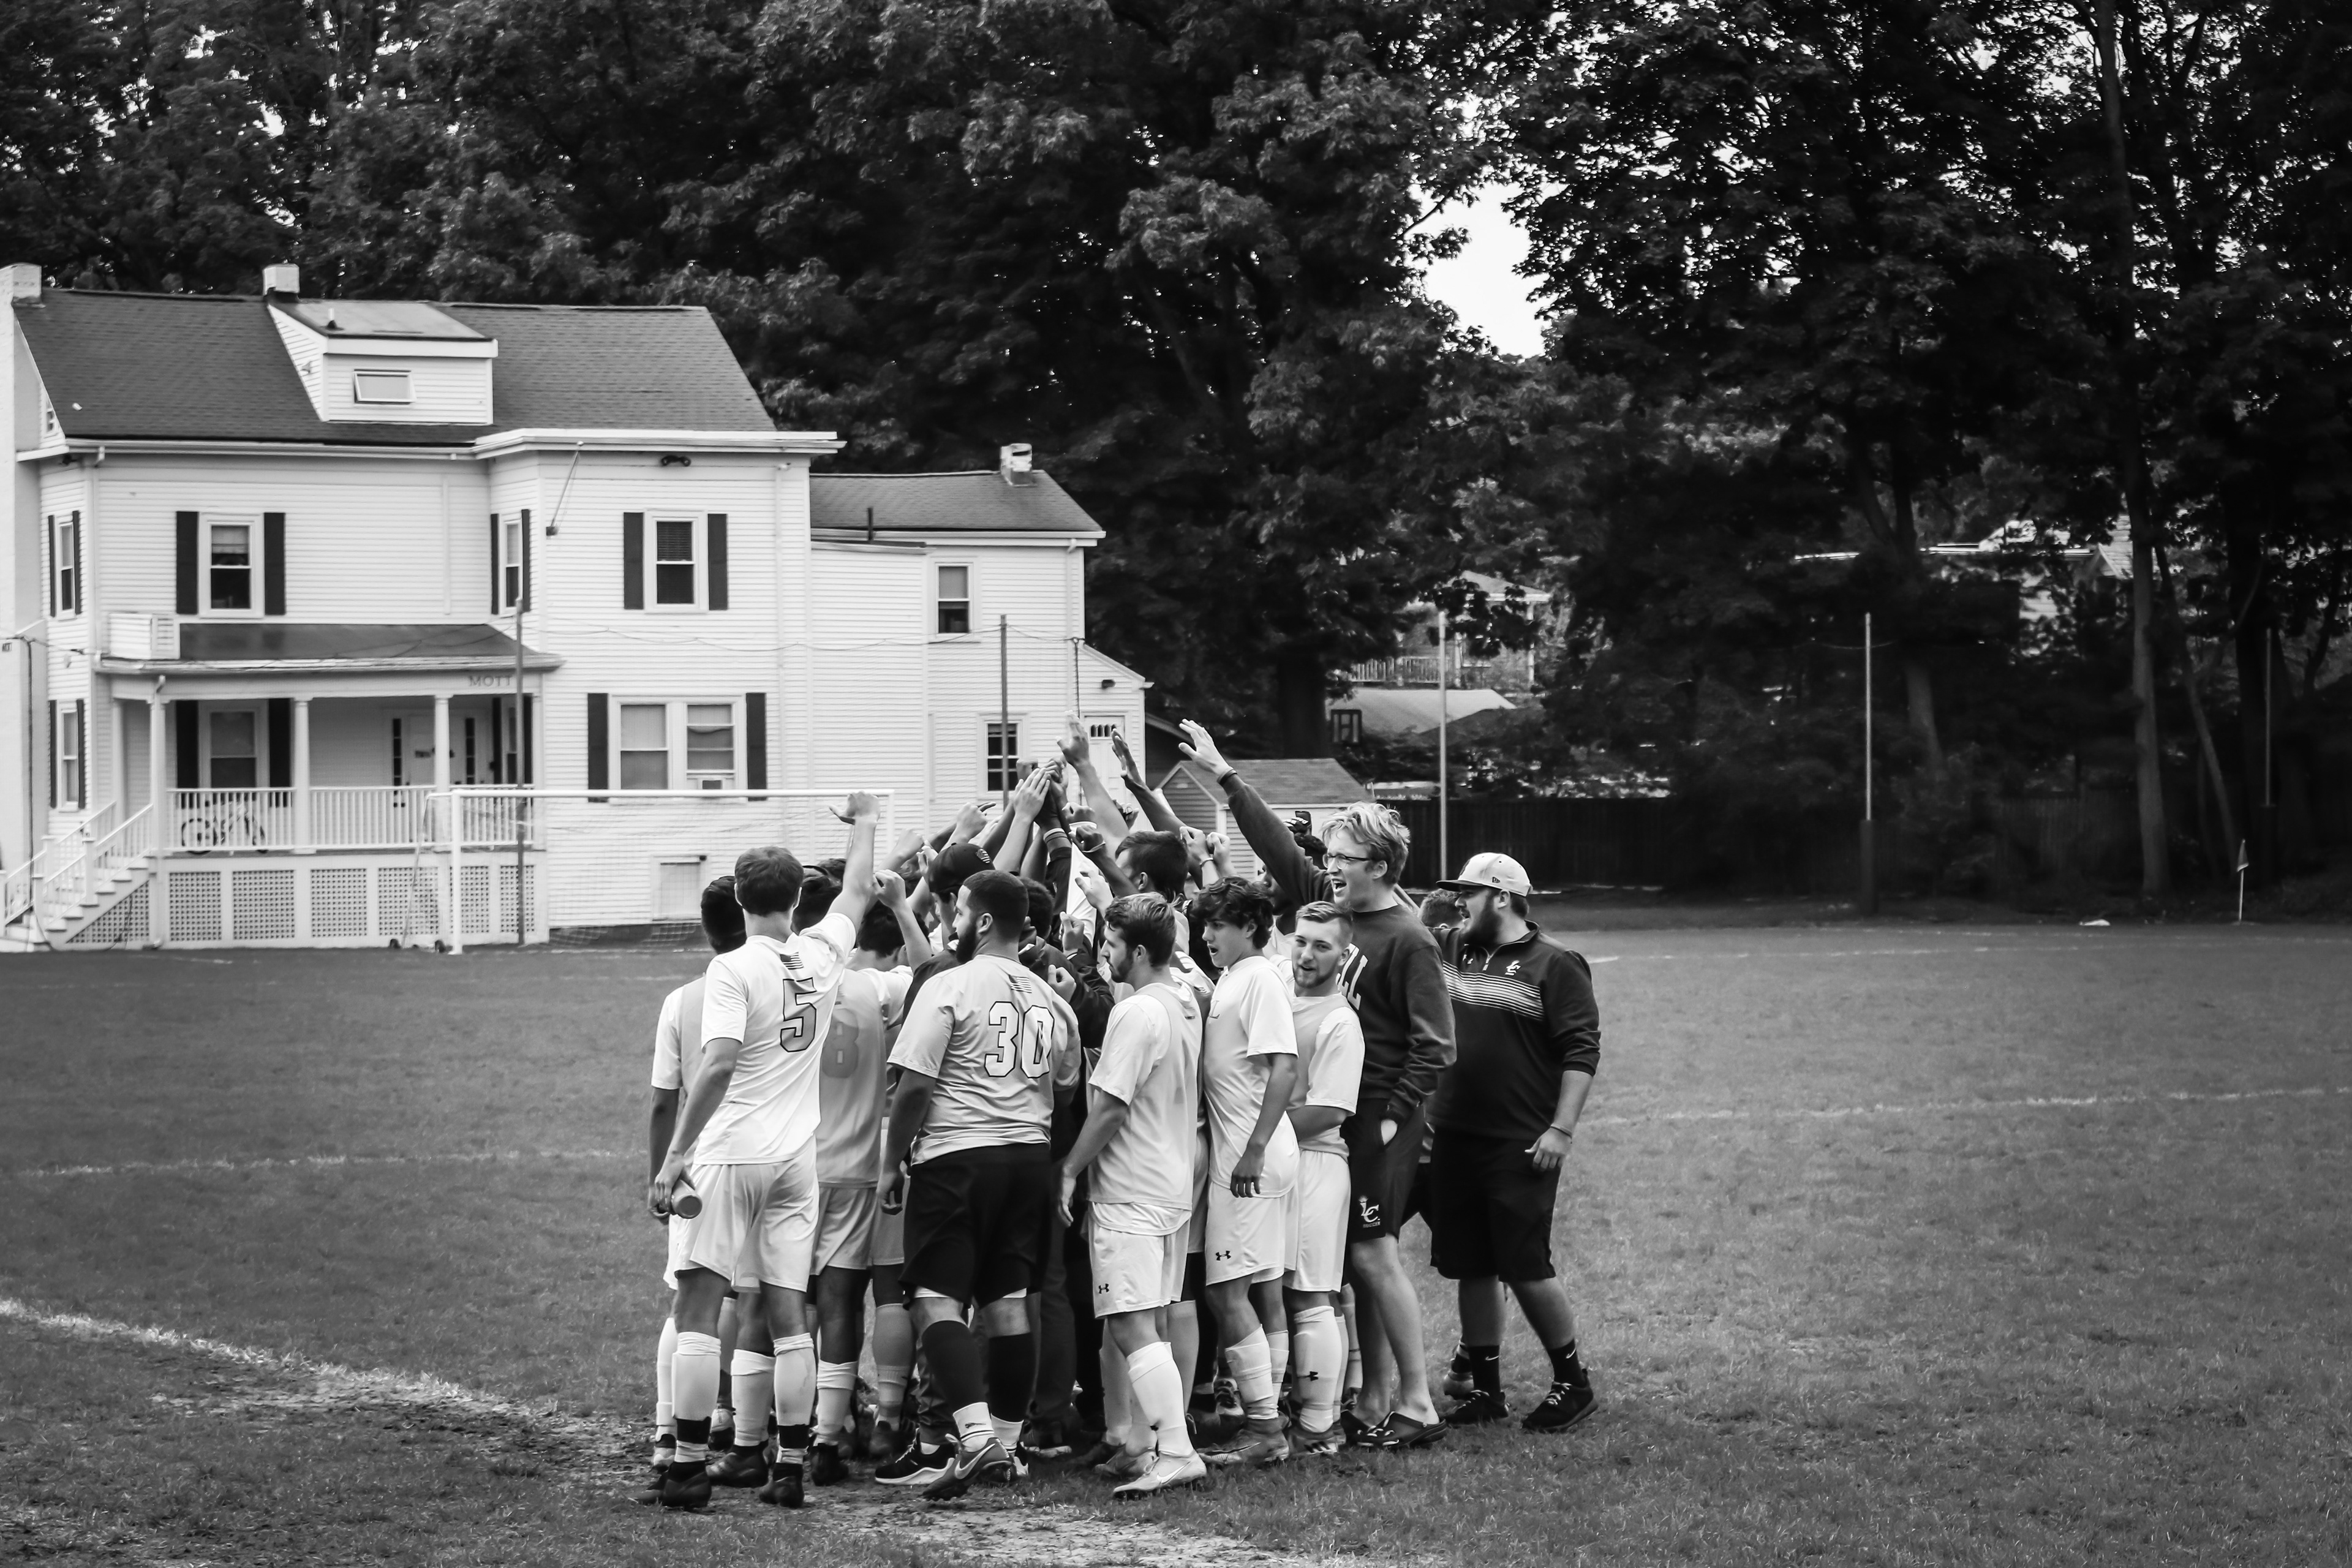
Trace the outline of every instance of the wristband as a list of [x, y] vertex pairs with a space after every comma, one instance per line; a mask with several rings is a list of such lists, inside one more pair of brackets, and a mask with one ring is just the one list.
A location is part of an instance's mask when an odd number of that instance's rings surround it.
[[1563, 1137], [1572, 1141], [1574, 1135], [1573, 1130], [1560, 1127], [1556, 1124], [1549, 1125], [1547, 1131], [1559, 1133]]

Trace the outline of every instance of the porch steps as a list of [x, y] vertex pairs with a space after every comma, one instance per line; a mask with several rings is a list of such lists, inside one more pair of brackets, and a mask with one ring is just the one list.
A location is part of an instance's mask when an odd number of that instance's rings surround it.
[[35, 951], [44, 946], [62, 946], [99, 920], [152, 879], [152, 864], [151, 857], [135, 857], [114, 864], [94, 879], [91, 887], [69, 907], [51, 909], [37, 931], [29, 915], [0, 934], [0, 952]]

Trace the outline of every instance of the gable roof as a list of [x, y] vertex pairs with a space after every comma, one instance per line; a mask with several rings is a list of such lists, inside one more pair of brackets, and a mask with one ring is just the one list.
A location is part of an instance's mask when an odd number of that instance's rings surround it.
[[[1234, 760], [1234, 767], [1269, 806], [1299, 806], [1345, 803], [1370, 798], [1369, 793], [1337, 760], [1321, 758]], [[1180, 774], [1213, 800], [1223, 801], [1224, 793], [1209, 773], [1192, 762], [1179, 762], [1159, 783], [1162, 788]]]
[[876, 536], [1021, 531], [1097, 540], [1104, 531], [1046, 472], [1031, 470], [1024, 484], [1012, 485], [995, 469], [960, 472], [912, 474], [812, 473], [810, 483], [811, 523], [819, 531], [864, 538], [870, 507]]
[[494, 417], [488, 426], [390, 425], [322, 420], [315, 413], [263, 300], [248, 296], [163, 295], [46, 289], [37, 299], [16, 301], [16, 316], [65, 435], [84, 439], [132, 438], [418, 446], [461, 445], [509, 428], [771, 431], [774, 428], [706, 310], [698, 308], [436, 304], [433, 310], [499, 343], [492, 376]]
[[[1386, 688], [1358, 686], [1346, 698], [1332, 700], [1327, 706], [1333, 710], [1355, 710], [1361, 713], [1364, 730], [1376, 734], [1417, 734], [1435, 731], [1441, 714], [1440, 692], [1435, 688]], [[1459, 723], [1477, 714], [1494, 710], [1510, 710], [1516, 706], [1508, 698], [1490, 688], [1454, 688], [1444, 692], [1443, 713], [1449, 723]]]

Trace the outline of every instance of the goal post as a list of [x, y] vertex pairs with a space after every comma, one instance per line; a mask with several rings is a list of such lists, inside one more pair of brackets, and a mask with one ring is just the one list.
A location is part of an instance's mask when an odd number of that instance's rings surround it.
[[[462, 952], [467, 937], [502, 936], [509, 924], [500, 918], [510, 875], [513, 922], [526, 929], [572, 925], [660, 923], [694, 915], [660, 905], [666, 873], [698, 865], [694, 891], [746, 849], [781, 842], [809, 866], [839, 855], [845, 849], [847, 828], [835, 816], [851, 792], [848, 788], [675, 789], [652, 790], [457, 785], [434, 795], [433, 850], [446, 858], [440, 934], [449, 952]], [[894, 790], [874, 789], [882, 809], [877, 830], [877, 855], [887, 852], [896, 834]], [[530, 889], [525, 849], [537, 850], [537, 889]], [[541, 911], [536, 921], [525, 918], [527, 902]]]

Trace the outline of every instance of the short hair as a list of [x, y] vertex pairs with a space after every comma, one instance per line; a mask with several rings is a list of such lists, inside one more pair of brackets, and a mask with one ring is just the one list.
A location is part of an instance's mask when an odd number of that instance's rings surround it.
[[904, 947], [904, 936], [896, 914], [890, 907], [877, 900], [868, 906], [858, 928], [856, 948], [878, 954], [890, 952]]
[[990, 868], [990, 862], [975, 845], [966, 841], [950, 845], [934, 859], [924, 875], [935, 900], [943, 906], [951, 906], [958, 890], [969, 877]]
[[1202, 923], [1218, 922], [1251, 931], [1253, 942], [1262, 944], [1275, 927], [1276, 900], [1270, 889], [1261, 882], [1229, 879], [1212, 884], [1196, 898], [1192, 908], [1194, 918]]
[[700, 897], [700, 924], [712, 951], [724, 954], [743, 945], [747, 939], [743, 908], [737, 901], [735, 879], [724, 874], [707, 884]]
[[842, 884], [822, 866], [806, 869], [796, 911], [797, 924], [810, 926], [822, 920], [830, 912], [833, 903], [842, 890]]
[[1050, 944], [1055, 943], [1059, 927], [1059, 907], [1052, 889], [1040, 879], [1024, 878], [1023, 881], [1027, 901], [1027, 920], [1039, 939]]
[[1123, 896], [1108, 905], [1104, 917], [1107, 930], [1116, 931], [1128, 944], [1143, 952], [1154, 967], [1165, 967], [1173, 956], [1176, 930], [1174, 912], [1168, 901], [1154, 892]]
[[1181, 835], [1172, 832], [1145, 829], [1130, 832], [1118, 845], [1118, 852], [1127, 857], [1131, 872], [1150, 890], [1171, 897], [1181, 890], [1190, 874], [1190, 861]]
[[745, 851], [737, 859], [734, 873], [735, 890], [740, 907], [749, 914], [770, 916], [793, 912], [800, 898], [805, 876], [802, 864], [789, 849], [777, 844]]
[[1021, 879], [1010, 873], [992, 868], [975, 873], [963, 882], [961, 890], [976, 914], [989, 914], [1000, 936], [1009, 933], [1017, 939], [1029, 917], [1028, 892]]
[[1360, 801], [1349, 805], [1325, 824], [1324, 834], [1327, 840], [1333, 832], [1345, 829], [1370, 858], [1386, 863], [1384, 880], [1392, 884], [1403, 875], [1411, 847], [1411, 831], [1393, 810], [1376, 802]]
[[1330, 900], [1317, 900], [1300, 907], [1295, 912], [1294, 922], [1336, 923], [1346, 927], [1352, 932], [1353, 918], [1350, 912]]

